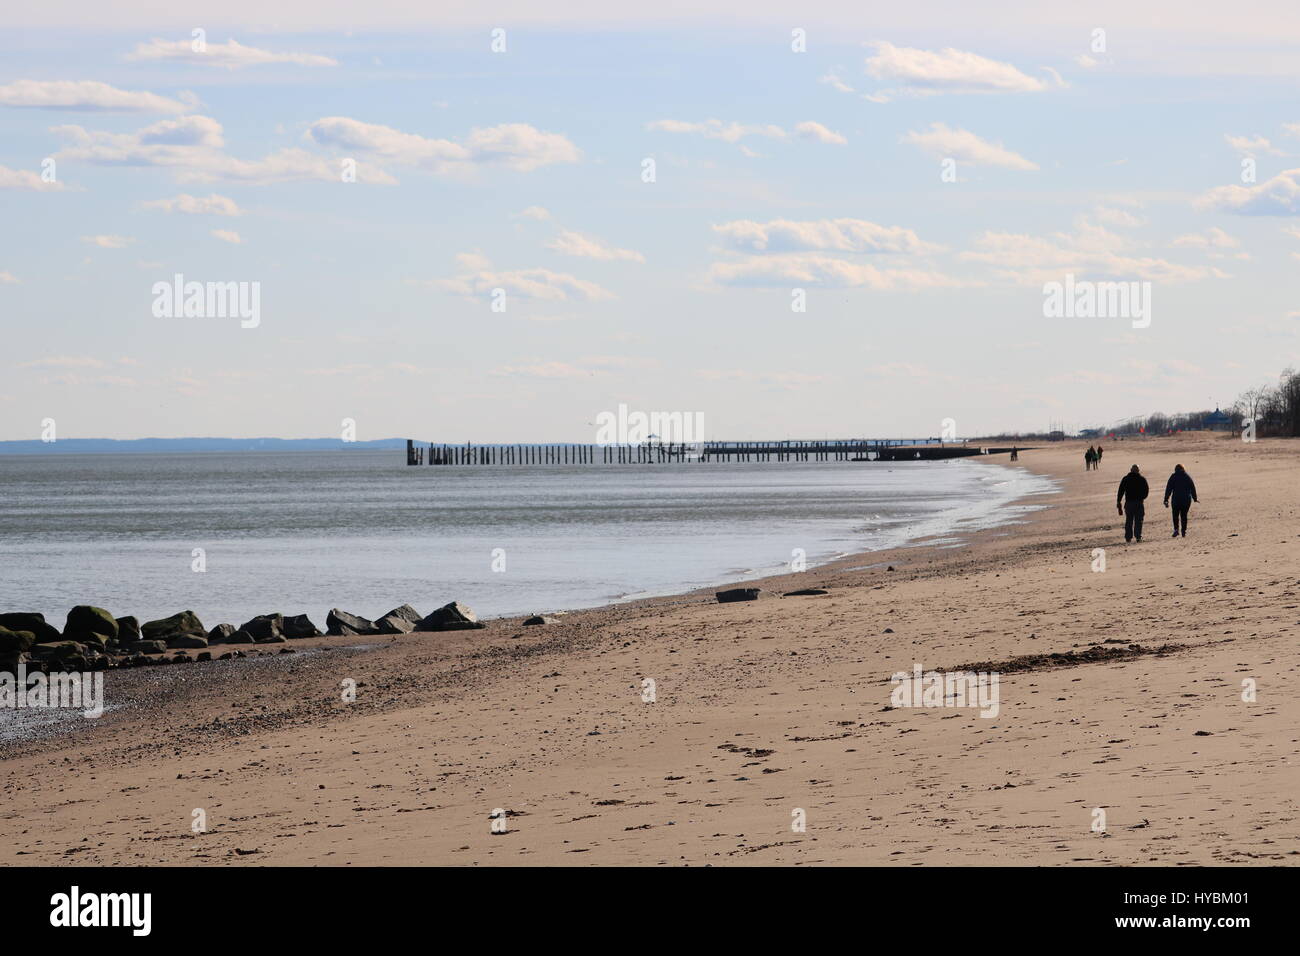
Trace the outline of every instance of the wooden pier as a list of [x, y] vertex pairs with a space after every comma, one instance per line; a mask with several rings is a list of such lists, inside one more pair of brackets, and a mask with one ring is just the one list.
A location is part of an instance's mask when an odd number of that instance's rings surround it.
[[899, 461], [936, 460], [1011, 453], [1012, 447], [993, 447], [964, 442], [944, 442], [938, 439], [763, 441], [676, 443], [645, 443], [630, 445], [573, 444], [520, 444], [454, 445], [431, 443], [426, 445], [407, 439], [407, 465], [471, 465], [488, 466], [535, 465], [644, 464], [723, 461], [732, 462], [772, 461]]

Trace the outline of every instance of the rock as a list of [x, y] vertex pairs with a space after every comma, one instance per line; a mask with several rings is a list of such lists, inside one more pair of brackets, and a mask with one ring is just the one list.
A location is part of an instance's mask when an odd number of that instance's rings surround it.
[[336, 608], [330, 610], [327, 615], [327, 635], [334, 636], [372, 635], [380, 633], [376, 623], [367, 619], [340, 610]]
[[757, 600], [761, 592], [760, 588], [736, 588], [715, 593], [716, 600], [720, 603], [729, 603], [743, 601], [752, 601]]
[[286, 638], [299, 639], [322, 636], [322, 632], [311, 622], [306, 614], [285, 617], [283, 620], [282, 631]]
[[219, 661], [224, 661], [234, 659], [236, 652], [227, 651], [227, 652], [221, 654], [218, 658]]
[[69, 611], [63, 634], [64, 639], [97, 645], [102, 649], [103, 644], [117, 640], [118, 626], [116, 621], [108, 611], [98, 607], [82, 605], [74, 607]]
[[819, 588], [806, 588], [789, 592], [785, 592], [784, 596], [812, 596], [825, 595], [829, 593], [827, 590]]
[[271, 638], [283, 636], [284, 619], [281, 613], [266, 615], [260, 615], [242, 625], [240, 629], [251, 635], [256, 643], [269, 642]]
[[197, 662], [208, 662], [212, 660], [212, 656], [210, 652], [204, 651], [198, 654], [195, 658]]
[[558, 623], [558, 619], [556, 618], [543, 615], [534, 615], [521, 622], [525, 625], [536, 626]]
[[166, 651], [167, 647], [165, 642], [157, 640], [141, 640], [130, 645], [128, 649], [134, 654], [161, 654]]
[[165, 643], [167, 647], [173, 649], [198, 648], [205, 648], [209, 645], [206, 636], [196, 636], [187, 634], [172, 638]]
[[260, 644], [281, 643], [285, 643], [287, 640], [283, 633], [279, 633], [277, 632], [263, 638], [255, 638], [255, 643]]
[[403, 634], [412, 632], [421, 620], [421, 615], [407, 603], [387, 613], [375, 623], [378, 634]]
[[35, 635], [32, 631], [20, 630], [12, 630], [7, 627], [0, 626], [0, 656], [7, 660], [11, 658], [16, 659], [18, 655], [32, 647], [35, 642]]
[[142, 639], [138, 619], [133, 616], [126, 616], [115, 619], [118, 626], [117, 642], [124, 645], [129, 644]]
[[209, 644], [225, 643], [235, 634], [235, 627], [230, 624], [225, 623], [214, 626], [208, 633], [207, 638]]
[[238, 644], [250, 644], [255, 643], [255, 639], [248, 631], [240, 629], [235, 632], [225, 639], [225, 643]]
[[63, 639], [57, 628], [47, 623], [44, 618], [43, 614], [35, 612], [12, 612], [0, 615], [0, 626], [13, 631], [24, 631], [31, 632], [34, 637], [34, 643], [45, 643], [59, 641]]
[[[188, 610], [164, 619], [147, 622], [141, 627], [141, 639], [148, 641], [161, 641], [172, 647], [184, 647], [207, 646], [206, 631], [197, 616]], [[177, 643], [183, 639], [200, 639], [202, 644], [184, 643]]]
[[454, 601], [438, 609], [419, 621], [413, 629], [419, 632], [434, 632], [482, 628], [486, 625], [478, 621], [477, 617], [469, 607]]
[[69, 657], [83, 657], [86, 651], [86, 645], [77, 642], [65, 641], [35, 645], [31, 649], [34, 657], [44, 660], [57, 659], [65, 659]]

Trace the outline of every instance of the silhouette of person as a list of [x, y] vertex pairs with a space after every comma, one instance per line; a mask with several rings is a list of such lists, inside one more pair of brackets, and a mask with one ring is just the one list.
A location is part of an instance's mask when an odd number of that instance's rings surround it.
[[1095, 461], [1095, 450], [1091, 445], [1085, 453], [1085, 470], [1091, 470]]
[[1145, 478], [1140, 474], [1138, 466], [1134, 463], [1129, 473], [1124, 476], [1119, 485], [1117, 493], [1117, 508], [1120, 514], [1125, 516], [1125, 539], [1126, 543], [1135, 539], [1140, 543], [1142, 539], [1142, 530], [1145, 508], [1144, 502], [1149, 493], [1149, 486]]
[[1174, 471], [1168, 479], [1164, 495], [1164, 506], [1169, 507], [1172, 498], [1173, 537], [1178, 537], [1180, 532], [1185, 539], [1188, 515], [1191, 503], [1198, 500], [1194, 481], [1181, 464], [1177, 464]]

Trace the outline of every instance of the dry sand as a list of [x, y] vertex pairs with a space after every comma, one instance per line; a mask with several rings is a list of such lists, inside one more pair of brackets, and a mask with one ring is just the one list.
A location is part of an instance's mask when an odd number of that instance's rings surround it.
[[[1300, 443], [1199, 435], [1108, 444], [1101, 471], [1085, 473], [1079, 442], [1026, 451], [1020, 466], [1060, 478], [1062, 490], [1021, 525], [971, 535], [965, 548], [910, 547], [762, 582], [774, 592], [821, 585], [831, 593], [718, 606], [707, 593], [582, 612], [542, 629], [500, 620], [477, 632], [294, 642], [294, 656], [109, 674], [108, 700], [130, 703], [69, 735], [10, 747], [0, 764], [3, 864], [882, 864], [905, 865], [1295, 864], [1300, 858], [1300, 729], [1294, 697], [1300, 674], [1300, 521], [1296, 521]], [[991, 720], [970, 709], [889, 708], [890, 675], [916, 662], [930, 669], [1000, 661], [1000, 714]], [[1152, 482], [1146, 542], [1126, 547], [1113, 502], [1118, 479], [1135, 460]], [[1201, 492], [1186, 539], [1172, 540], [1160, 493], [1175, 461], [1186, 464]], [[1059, 666], [1014, 658], [1085, 651], [1096, 644], [1121, 658]], [[506, 809], [508, 833], [492, 834], [490, 813]], [[340, 700], [345, 678], [359, 682], [356, 703]], [[422, 611], [455, 596], [411, 596]], [[1106, 548], [1107, 570], [1093, 572], [1093, 548]], [[192, 833], [193, 810], [204, 810], [208, 831]], [[1243, 679], [1257, 682], [1257, 701], [1243, 702]], [[645, 677], [655, 680], [656, 702], [641, 700]], [[1106, 810], [1106, 832], [1092, 831], [1097, 807]], [[806, 814], [806, 832], [791, 830], [796, 809]]]

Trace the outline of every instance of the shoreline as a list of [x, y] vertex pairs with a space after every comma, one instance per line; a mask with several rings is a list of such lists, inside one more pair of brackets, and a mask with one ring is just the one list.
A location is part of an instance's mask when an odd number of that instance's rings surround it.
[[[757, 535], [752, 520], [744, 525], [735, 545], [685, 565], [678, 561], [674, 575], [671, 553], [692, 548], [691, 539], [660, 536], [651, 542], [648, 560], [616, 560], [617, 572], [601, 580], [610, 590], [591, 586], [571, 560], [552, 578], [524, 573], [524, 586], [499, 588], [501, 574], [473, 576], [454, 571], [444, 580], [436, 564], [430, 581], [414, 581], [410, 589], [385, 589], [386, 604], [375, 604], [366, 589], [367, 582], [381, 583], [387, 573], [361, 573], [355, 582], [337, 582], [338, 568], [328, 559], [300, 569], [303, 579], [283, 575], [286, 593], [306, 595], [303, 601], [284, 606], [278, 590], [249, 596], [232, 581], [223, 581], [215, 592], [200, 586], [156, 592], [147, 585], [125, 589], [90, 586], [76, 603], [105, 607], [115, 616], [132, 615], [142, 622], [170, 617], [184, 609], [193, 609], [209, 629], [218, 622], [234, 624], [269, 612], [304, 613], [323, 631], [328, 609], [334, 606], [375, 620], [393, 606], [410, 602], [429, 612], [420, 593], [438, 589], [434, 601], [439, 606], [453, 599], [469, 605], [485, 620], [592, 609], [654, 597], [671, 596], [780, 574], [790, 561], [775, 561], [795, 542], [808, 550], [809, 569], [943, 535], [965, 537], [985, 524], [1013, 522], [1015, 506], [1026, 494], [999, 492], [982, 473], [1010, 474], [1001, 484], [1016, 483], [1014, 465], [981, 456], [941, 462], [883, 463], [884, 471], [905, 474], [910, 467], [926, 470], [917, 487], [954, 484], [952, 501], [933, 513], [925, 507], [947, 491], [938, 489], [909, 514], [906, 501], [893, 511], [886, 501], [892, 487], [889, 479], [862, 482], [861, 510], [854, 514], [811, 508], [807, 514], [786, 505], [773, 523]], [[18, 579], [0, 606], [44, 613], [48, 622], [59, 628], [70, 606], [56, 601], [45, 582]], [[772, 467], [781, 481], [807, 481], [806, 493], [815, 496], [844, 488], [844, 479], [804, 478], [802, 470], [785, 474], [778, 462], [728, 467], [718, 487], [725, 497], [732, 477], [751, 469], [759, 482], [774, 480], [763, 472]], [[229, 566], [239, 555], [240, 539], [209, 533], [164, 538], [167, 551], [188, 555], [194, 542], [203, 544], [213, 562]], [[382, 553], [370, 538], [317, 539], [312, 536], [290, 548], [297, 553], [313, 553], [317, 547], [356, 548], [361, 554]], [[58, 574], [68, 564], [69, 545], [61, 540], [35, 550]], [[933, 476], [940, 463], [973, 476], [958, 479]], [[242, 542], [243, 549], [253, 557], [263, 551], [261, 538]], [[824, 475], [846, 463], [818, 463], [809, 474]], [[99, 577], [107, 577], [103, 556], [90, 559]], [[93, 555], [112, 548], [111, 541], [95, 541]], [[1051, 481], [1022, 468], [1029, 481]], [[137, 574], [155, 567], [136, 559]], [[160, 559], [157, 543], [145, 556]], [[686, 507], [674, 520], [685, 527]], [[283, 548], [278, 535], [265, 540]], [[513, 528], [504, 534], [507, 541], [518, 532]], [[859, 467], [881, 469], [880, 462]], [[135, 542], [123, 546], [132, 555]], [[705, 498], [693, 503], [697, 513]], [[564, 530], [557, 523], [551, 537]], [[623, 544], [636, 549], [635, 538]], [[691, 469], [693, 479], [705, 473]], [[604, 470], [617, 466], [586, 466]], [[564, 550], [558, 539], [549, 543]], [[416, 555], [404, 560], [428, 560]]]
[[[990, 524], [967, 531], [951, 525], [943, 532], [910, 537], [891, 547], [840, 555], [799, 572], [786, 570], [737, 578], [725, 578], [699, 587], [620, 599], [599, 604], [533, 612], [558, 617], [636, 607], [683, 606], [714, 603], [715, 591], [764, 582], [770, 586], [765, 597], [780, 596], [782, 588], [796, 589], [803, 576], [821, 571], [868, 571], [889, 565], [888, 559], [859, 565], [853, 563], [883, 554], [929, 548], [952, 550], [968, 547], [973, 536], [1000, 531], [1004, 534], [1022, 520], [1005, 513], [1010, 509], [1023, 508], [1026, 499], [1060, 493], [1055, 480], [1044, 474], [1052, 486], [997, 502], [984, 517], [992, 519]], [[388, 635], [358, 635], [296, 639], [283, 644], [210, 644], [208, 652], [243, 651], [247, 656], [232, 660], [201, 661], [203, 668], [218, 666], [234, 676], [256, 662], [270, 663], [286, 654], [315, 654], [325, 650], [365, 651], [381, 647]], [[22, 751], [26, 746], [60, 737], [73, 738], [83, 723], [59, 711], [42, 719], [15, 721], [15, 726], [0, 725], [0, 761], [8, 749]], [[157, 663], [148, 668], [122, 668], [104, 672], [106, 678], [129, 685], [126, 702], [111, 706], [105, 713], [121, 712], [123, 717], [143, 702], [135, 687], [165, 686], [175, 681], [183, 682], [194, 672], [157, 669]], [[497, 622], [519, 627], [530, 614], [512, 614], [479, 618], [485, 623]], [[1007, 471], [1022, 470], [1036, 475], [1031, 469], [998, 461], [974, 461], [978, 465], [991, 465]], [[184, 656], [193, 663], [199, 650], [170, 650], [164, 655], [149, 655], [154, 658]], [[420, 632], [426, 637], [435, 637], [439, 632]], [[899, 557], [894, 565], [907, 563]], [[0, 708], [0, 719], [7, 712]], [[1035, 508], [1049, 508], [1049, 503]]]
[[[1081, 471], [1076, 441], [1023, 457], [1017, 465], [1058, 479], [1063, 493], [1016, 524], [977, 531], [958, 549], [917, 542], [812, 568], [743, 582], [778, 589], [825, 587], [829, 594], [717, 605], [709, 588], [566, 613], [544, 628], [498, 618], [479, 631], [296, 641], [293, 646], [381, 645], [363, 653], [277, 656], [266, 683], [186, 666], [186, 686], [103, 718], [92, 733], [5, 750], [0, 764], [16, 839], [5, 862], [334, 864], [827, 864], [1295, 863], [1294, 733], [1286, 730], [1280, 690], [1296, 665], [1297, 581], [1274, 568], [1300, 540], [1283, 526], [1295, 511], [1285, 480], [1300, 457], [1300, 444], [1277, 441], [1248, 446], [1198, 435], [1111, 445], [1101, 474]], [[1203, 489], [1186, 541], [1168, 540], [1154, 480], [1148, 542], [1125, 549], [1114, 519], [1113, 490], [1131, 447], [1155, 480], [1178, 457]], [[946, 670], [976, 661], [1002, 664], [1002, 715], [992, 720], [955, 709], [889, 708], [889, 676], [916, 663]], [[209, 832], [191, 834], [187, 814], [192, 807], [209, 808]], [[1236, 684], [1245, 672], [1259, 684], [1258, 702], [1246, 705]], [[1103, 575], [1088, 568], [1093, 547], [1106, 547], [1111, 565]], [[489, 813], [509, 810], [509, 834], [492, 834]], [[337, 698], [342, 679], [358, 682], [355, 704]], [[807, 832], [791, 832], [791, 810], [807, 811]], [[1091, 830], [1097, 807], [1110, 814], [1106, 833]], [[642, 700], [646, 678], [658, 689], [653, 704]], [[30, 827], [32, 806], [43, 807], [40, 828]]]

